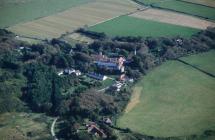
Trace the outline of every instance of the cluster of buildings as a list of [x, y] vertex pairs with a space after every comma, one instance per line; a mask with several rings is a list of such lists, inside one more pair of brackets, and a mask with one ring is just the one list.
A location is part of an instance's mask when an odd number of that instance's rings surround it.
[[124, 57], [112, 58], [110, 58], [104, 55], [100, 54], [98, 55], [91, 55], [92, 59], [93, 57], [94, 62], [99, 68], [113, 71], [117, 71], [121, 73], [125, 72], [125, 68], [124, 64], [126, 60]]
[[[120, 91], [123, 86], [125, 85], [125, 81], [128, 81], [132, 83], [134, 82], [134, 80], [129, 78], [125, 75], [125, 67], [126, 59], [123, 57], [122, 56], [114, 58], [110, 58], [104, 55], [103, 56], [101, 52], [99, 55], [91, 55], [96, 66], [102, 70], [113, 71], [117, 72], [119, 75], [118, 81], [117, 81], [112, 85], [108, 88], [110, 88], [116, 91]], [[95, 73], [88, 73], [87, 75], [91, 78], [98, 80], [104, 81], [105, 80], [108, 78], [107, 76]]]
[[62, 70], [58, 72], [59, 77], [61, 75], [70, 75], [75, 74], [73, 75], [80, 76], [81, 74], [82, 73], [78, 70], [72, 69], [73, 68], [69, 68]]
[[[99, 55], [91, 55], [92, 58], [94, 63], [97, 67], [101, 69], [101, 71], [104, 70], [107, 72], [113, 72], [113, 71], [119, 74], [118, 82], [117, 80], [113, 85], [109, 86], [109, 88], [111, 88], [115, 90], [116, 91], [120, 91], [123, 86], [124, 84], [125, 86], [125, 81], [129, 81], [133, 82], [132, 79], [128, 79], [125, 74], [125, 66], [126, 60], [123, 56], [111, 58], [104, 55], [103, 56], [101, 52]], [[72, 68], [68, 68], [63, 70], [62, 70], [58, 72], [58, 75], [73, 75], [80, 76], [81, 74], [81, 72]], [[104, 80], [108, 79], [108, 77], [99, 73], [91, 72], [90, 72], [86, 74], [88, 77], [101, 81], [105, 81]]]

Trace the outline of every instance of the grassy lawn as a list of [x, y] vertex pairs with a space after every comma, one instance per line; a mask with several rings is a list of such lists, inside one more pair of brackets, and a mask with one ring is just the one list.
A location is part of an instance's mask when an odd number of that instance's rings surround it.
[[203, 70], [215, 75], [215, 50], [212, 50], [212, 51], [196, 55], [191, 55], [193, 56], [181, 58], [181, 60], [186, 61], [186, 62], [195, 66]]
[[[142, 90], [140, 98], [140, 102], [130, 111], [126, 113], [118, 119], [118, 125], [123, 128], [127, 127], [134, 131], [147, 134], [148, 135], [164, 137], [175, 136], [182, 136], [194, 134], [200, 134], [206, 130], [215, 130], [215, 103], [214, 105], [215, 97], [215, 79], [201, 72], [179, 62], [175, 61], [170, 61], [156, 68], [152, 71], [141, 81], [135, 87], [142, 88]], [[209, 61], [212, 63], [214, 61]]]
[[25, 22], [31, 20], [41, 17], [47, 16], [67, 9], [71, 7], [77, 6], [81, 4], [93, 1], [94, 0], [1, 0], [0, 3], [0, 28], [4, 28], [9, 26], [14, 25], [21, 22]]
[[183, 1], [189, 2], [193, 3], [207, 6], [211, 7], [215, 7], [215, 1], [213, 0], [180, 0]]
[[101, 89], [102, 89], [112, 85], [114, 82], [115, 81], [111, 79], [107, 79], [103, 81], [101, 81], [102, 85], [102, 86], [98, 88]]
[[169, 37], [176, 36], [189, 37], [198, 32], [200, 30], [187, 27], [180, 26], [169, 24], [153, 21], [142, 19], [137, 18], [128, 16], [123, 16], [113, 20], [102, 23], [92, 27], [90, 27], [90, 30], [98, 32], [104, 32], [109, 35], [112, 36], [139, 36], [146, 37], [150, 36], [155, 37], [159, 37], [164, 36]]
[[[19, 140], [29, 140], [29, 139], [33, 140], [46, 139], [50, 139], [52, 138], [50, 132], [50, 126], [53, 120], [52, 118], [48, 117], [43, 114], [29, 113], [6, 113], [0, 115], [0, 138], [4, 140], [10, 140], [14, 139]], [[28, 137], [27, 135], [28, 133]]]
[[200, 5], [189, 3], [187, 3], [182, 1], [170, 0], [172, 1], [167, 1], [154, 4], [152, 4], [156, 7], [165, 8], [163, 9], [168, 9], [176, 11], [181, 12], [192, 15], [194, 15], [210, 19], [214, 21], [215, 19], [215, 8], [211, 8], [206, 6]]

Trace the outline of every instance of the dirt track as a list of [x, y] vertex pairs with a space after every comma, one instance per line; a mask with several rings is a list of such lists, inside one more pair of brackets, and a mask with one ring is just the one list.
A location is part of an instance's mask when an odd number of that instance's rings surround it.
[[141, 94], [142, 87], [135, 87], [130, 101], [127, 106], [125, 110], [125, 113], [127, 113], [131, 111], [140, 101], [139, 99]]

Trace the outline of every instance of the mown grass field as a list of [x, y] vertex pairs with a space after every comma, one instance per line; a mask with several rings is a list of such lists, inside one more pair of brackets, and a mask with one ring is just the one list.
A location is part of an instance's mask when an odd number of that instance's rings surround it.
[[[140, 82], [135, 86], [142, 89], [140, 98], [138, 103], [133, 109], [128, 112], [123, 114], [118, 120], [118, 125], [123, 128], [127, 127], [134, 131], [154, 136], [166, 137], [175, 136], [185, 136], [195, 134], [200, 134], [207, 130], [215, 130], [215, 106], [214, 102], [215, 98], [215, 79], [189, 66], [184, 64], [177, 61], [170, 61], [156, 68], [152, 71]], [[213, 63], [213, 61], [205, 63]]]
[[0, 3], [0, 28], [4, 28], [9, 26], [14, 25], [21, 22], [25, 22], [31, 20], [41, 17], [48, 16], [67, 9], [71, 7], [77, 6], [88, 2], [95, 1], [93, 0], [1, 0]]
[[52, 138], [50, 132], [51, 122], [52, 124], [53, 119], [44, 115], [45, 114], [27, 113], [6, 113], [0, 115], [0, 139], [3, 140], [27, 140], [31, 139], [32, 140], [36, 140], [43, 139], [43, 140]]
[[212, 51], [196, 55], [193, 55], [189, 57], [184, 57], [180, 59], [182, 60], [201, 69], [205, 71], [214, 75], [215, 75], [215, 50], [212, 50]]
[[215, 7], [215, 1], [213, 0], [181, 0], [184, 1], [189, 2], [202, 5], [213, 7]]
[[123, 16], [118, 18], [90, 27], [89, 29], [93, 31], [99, 32], [103, 32], [111, 36], [136, 36], [149, 37], [147, 36], [155, 37], [159, 37], [163, 36], [167, 37], [176, 36], [189, 37], [198, 32], [200, 30], [196, 29], [187, 27], [179, 26], [171, 24], [164, 23], [148, 20], [138, 18], [127, 16]]
[[149, 5], [161, 2], [164, 0], [136, 0], [146, 5]]
[[198, 16], [209, 19], [214, 21], [215, 19], [215, 8], [211, 8], [206, 6], [194, 4], [192, 3], [183, 2], [183, 1], [172, 0], [170, 1], [161, 2], [154, 4], [153, 5], [153, 6], [162, 8], [167, 9], [173, 10], [178, 12], [182, 12], [188, 14]]

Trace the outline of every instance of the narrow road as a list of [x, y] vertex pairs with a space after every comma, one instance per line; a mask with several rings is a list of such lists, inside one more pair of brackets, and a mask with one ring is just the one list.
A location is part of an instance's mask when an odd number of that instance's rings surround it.
[[54, 140], [58, 140], [56, 136], [55, 131], [54, 132], [55, 125], [58, 119], [58, 118], [59, 117], [55, 118], [51, 126], [51, 134]]
[[98, 92], [102, 92], [110, 88], [110, 86], [106, 87], [102, 89], [98, 90]]

